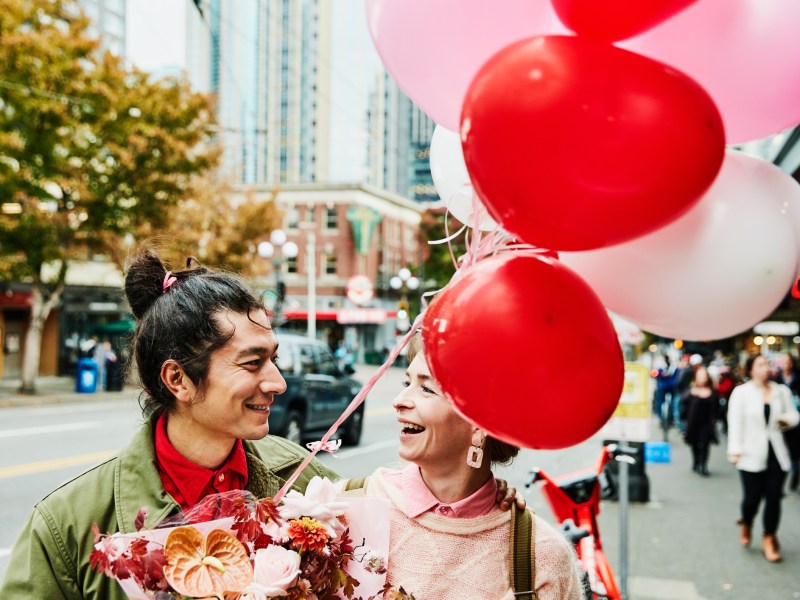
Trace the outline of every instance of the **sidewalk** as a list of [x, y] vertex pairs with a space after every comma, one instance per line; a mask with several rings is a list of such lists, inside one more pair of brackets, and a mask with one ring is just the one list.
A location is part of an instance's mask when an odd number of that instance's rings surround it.
[[36, 393], [31, 395], [18, 393], [21, 382], [19, 379], [0, 379], [0, 408], [43, 405], [94, 401], [125, 400], [138, 396], [139, 388], [126, 387], [121, 391], [100, 391], [93, 393], [76, 393], [75, 388], [75, 379], [71, 377], [44, 376], [36, 379]]
[[[702, 600], [760, 598], [765, 600], [800, 598], [800, 494], [789, 492], [784, 499], [779, 533], [783, 563], [769, 564], [761, 554], [761, 512], [754, 523], [752, 548], [745, 549], [739, 545], [737, 521], [741, 496], [738, 471], [726, 461], [724, 435], [719, 446], [712, 446], [710, 465], [711, 477], [704, 478], [691, 471], [691, 451], [673, 429], [670, 434], [672, 464], [647, 464], [646, 471], [650, 484], [650, 502], [631, 505], [629, 524], [629, 597], [633, 600]], [[619, 578], [619, 512], [617, 502], [603, 502], [600, 519], [607, 554]], [[654, 429], [660, 442], [661, 433], [654, 422]]]

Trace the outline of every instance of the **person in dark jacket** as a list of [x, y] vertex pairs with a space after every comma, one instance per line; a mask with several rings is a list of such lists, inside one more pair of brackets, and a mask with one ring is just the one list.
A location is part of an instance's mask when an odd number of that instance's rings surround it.
[[719, 413], [719, 399], [714, 389], [707, 369], [700, 365], [694, 373], [690, 386], [684, 393], [681, 404], [684, 413], [682, 417], [686, 427], [684, 438], [687, 443], [691, 445], [693, 456], [693, 470], [706, 477], [710, 474], [708, 469], [709, 449], [711, 443], [718, 443], [716, 431], [716, 424]]
[[[791, 354], [787, 353], [781, 357], [779, 365], [780, 369], [774, 381], [786, 385], [791, 391], [796, 409], [800, 406], [798, 403], [800, 400], [800, 370], [798, 370], [796, 358]], [[793, 491], [797, 490], [800, 483], [800, 427], [795, 427], [784, 432], [784, 437], [789, 451], [791, 462], [791, 467], [789, 481], [789, 489]]]

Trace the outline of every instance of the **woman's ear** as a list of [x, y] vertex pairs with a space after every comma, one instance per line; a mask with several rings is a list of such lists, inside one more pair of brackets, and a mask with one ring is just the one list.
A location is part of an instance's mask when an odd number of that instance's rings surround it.
[[179, 364], [175, 360], [169, 359], [162, 364], [160, 375], [162, 381], [167, 388], [175, 397], [180, 404], [188, 405], [194, 400], [197, 392], [196, 386], [194, 384]]

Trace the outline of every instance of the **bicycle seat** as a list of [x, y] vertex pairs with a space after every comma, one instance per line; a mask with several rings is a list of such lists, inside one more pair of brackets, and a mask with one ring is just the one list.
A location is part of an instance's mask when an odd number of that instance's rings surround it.
[[573, 502], [578, 503], [583, 503], [589, 501], [595, 488], [598, 483], [598, 478], [596, 474], [592, 473], [588, 473], [567, 479], [558, 482], [558, 486], [564, 493], [568, 495]]

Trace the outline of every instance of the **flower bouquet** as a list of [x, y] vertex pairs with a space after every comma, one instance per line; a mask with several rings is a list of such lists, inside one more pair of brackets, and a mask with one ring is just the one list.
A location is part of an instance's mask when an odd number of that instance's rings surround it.
[[389, 507], [385, 501], [373, 498], [350, 498], [339, 502], [334, 486], [329, 480], [316, 477], [309, 483], [305, 495], [291, 490], [277, 506], [270, 497], [259, 500], [243, 490], [209, 496], [189, 511], [167, 520], [154, 529], [143, 529], [146, 513], [142, 509], [136, 519], [137, 534], [101, 534], [94, 525], [95, 547], [90, 560], [94, 569], [117, 579], [130, 599], [147, 600], [216, 598], [224, 600], [261, 600], [280, 596], [290, 600], [365, 599], [381, 597], [386, 588], [386, 559], [388, 555]]

